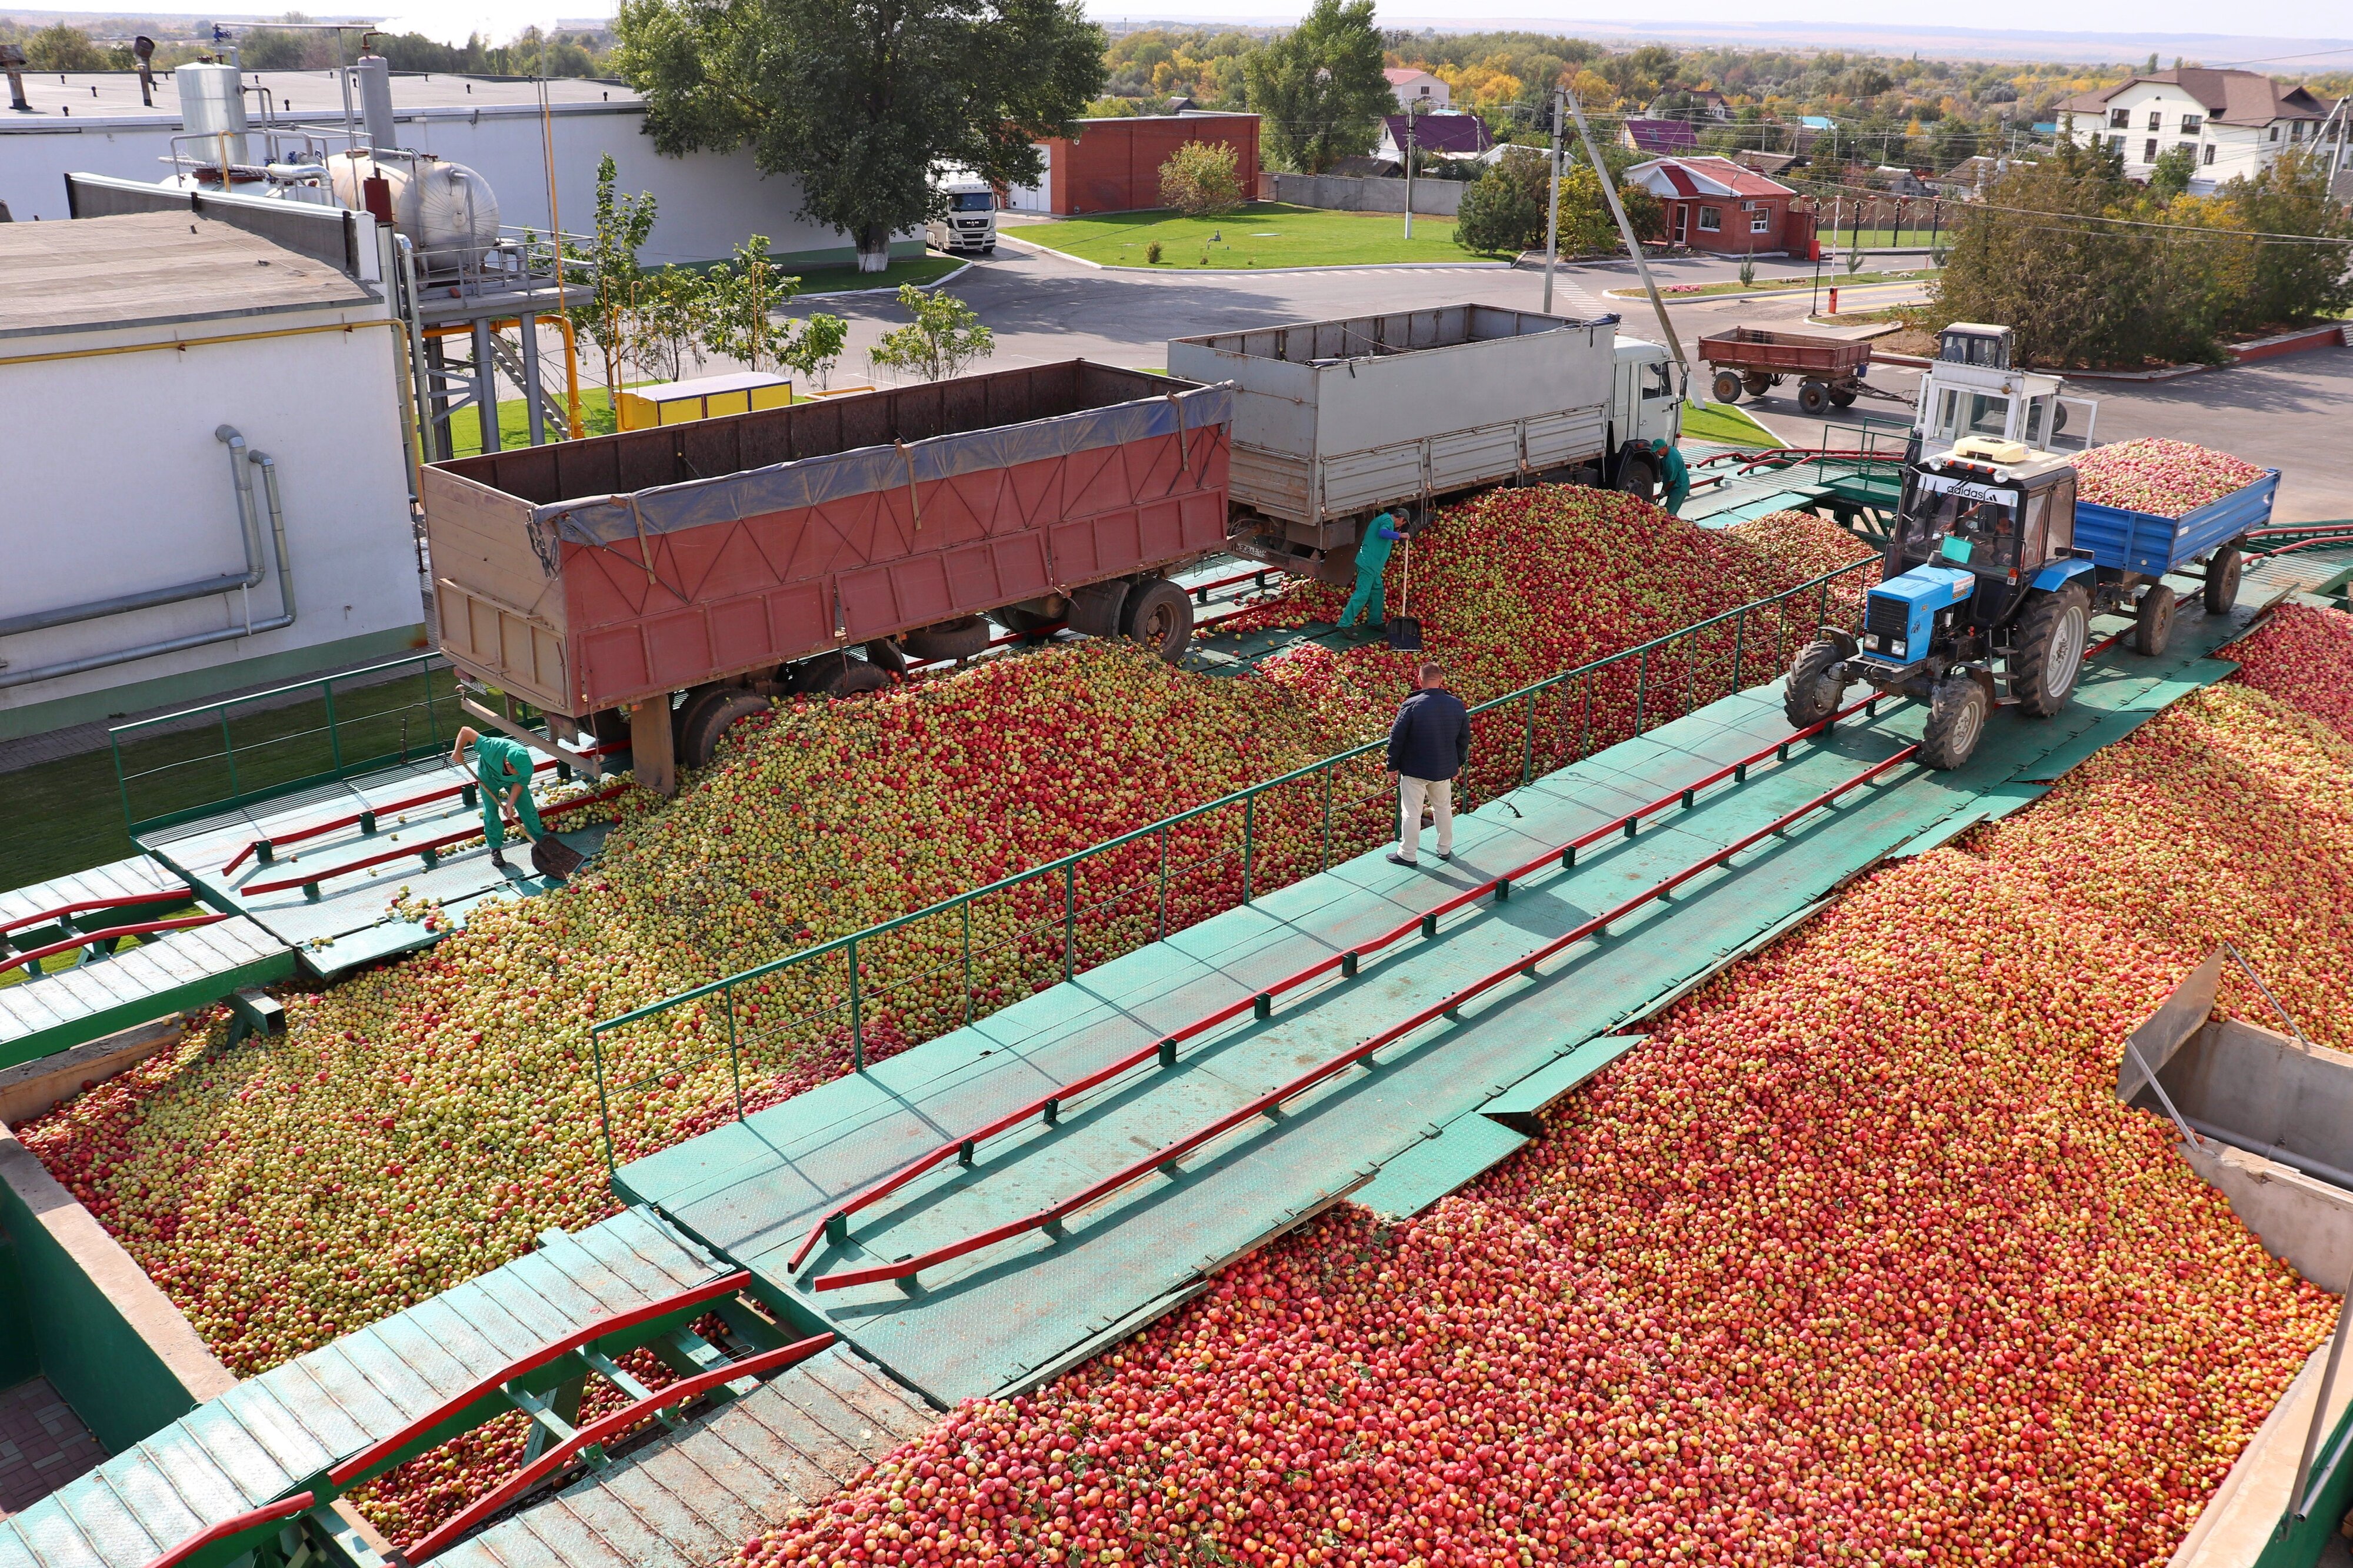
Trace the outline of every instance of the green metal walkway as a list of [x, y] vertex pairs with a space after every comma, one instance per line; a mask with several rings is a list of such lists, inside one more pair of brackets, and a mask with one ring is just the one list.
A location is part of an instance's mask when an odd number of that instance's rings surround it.
[[847, 1199], [920, 1157], [1222, 1008], [1786, 735], [1777, 685], [1743, 693], [1507, 795], [1459, 822], [1455, 862], [1408, 871], [1372, 853], [1103, 965], [939, 1039], [619, 1170], [616, 1191], [652, 1206], [938, 1403], [1034, 1385], [1181, 1300], [1219, 1266], [1345, 1194], [1393, 1214], [1413, 1213], [1525, 1143], [1535, 1112], [1634, 1042], [1623, 1031], [1803, 918], [1851, 877], [2028, 804], [2073, 764], [2230, 667], [2204, 656], [2241, 634], [2257, 605], [2303, 583], [2318, 563], [2251, 569], [2244, 608], [2225, 618], [2185, 612], [2168, 654], [2149, 660], [2113, 647], [2091, 666], [2072, 708], [2048, 721], [2000, 710], [1970, 766], [1943, 774], [1905, 764], [1510, 984], [1225, 1136], [1045, 1229], [1027, 1229], [903, 1279], [816, 1289], [817, 1278], [929, 1254], [1060, 1203], [1483, 975], [1509, 968], [1601, 911], [1748, 835], [1917, 739], [1920, 711], [1900, 703], [1712, 789], [1566, 870], [1544, 873], [1366, 962], [1356, 979], [1331, 974], [1186, 1046], [1172, 1062], [1128, 1073], [946, 1163], [859, 1213], [794, 1267], [807, 1236]]

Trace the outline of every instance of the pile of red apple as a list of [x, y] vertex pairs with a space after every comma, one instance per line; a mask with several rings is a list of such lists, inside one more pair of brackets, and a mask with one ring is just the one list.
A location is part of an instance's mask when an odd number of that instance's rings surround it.
[[2148, 437], [2094, 447], [2074, 459], [2079, 487], [2077, 500], [2175, 520], [2263, 479], [2266, 470], [2242, 459], [2176, 438]]
[[2256, 631], [2217, 655], [2239, 662], [2238, 681], [2291, 703], [2323, 720], [2349, 742], [2353, 742], [2353, 616], [2293, 604], [2280, 605]]

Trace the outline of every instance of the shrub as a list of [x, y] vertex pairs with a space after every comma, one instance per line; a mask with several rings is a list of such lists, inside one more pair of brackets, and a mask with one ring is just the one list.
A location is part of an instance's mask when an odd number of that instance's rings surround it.
[[1227, 213], [1241, 205], [1245, 198], [1234, 148], [1225, 143], [1188, 142], [1177, 148], [1159, 168], [1161, 201], [1187, 216], [1198, 216]]
[[1162, 259], [1163, 252], [1162, 241], [1155, 240], [1148, 243], [1145, 248], [1145, 258], [1148, 265], [1158, 265]]
[[1463, 192], [1457, 216], [1456, 240], [1468, 250], [1490, 254], [1514, 254], [1543, 246], [1547, 215], [1546, 156], [1531, 150], [1508, 147], [1485, 174]]

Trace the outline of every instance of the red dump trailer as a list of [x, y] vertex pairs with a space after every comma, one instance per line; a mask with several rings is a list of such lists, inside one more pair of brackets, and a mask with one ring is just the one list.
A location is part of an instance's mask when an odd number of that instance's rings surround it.
[[425, 468], [422, 493], [442, 647], [466, 676], [505, 696], [504, 710], [469, 700], [478, 720], [544, 747], [516, 712], [517, 700], [540, 709], [566, 756], [595, 771], [590, 741], [630, 745], [639, 783], [668, 790], [678, 761], [700, 765], [726, 727], [786, 690], [842, 692], [882, 685], [890, 662], [976, 653], [989, 639], [985, 613], [1021, 628], [1063, 622], [1084, 633], [1139, 637], [1175, 658], [1192, 631], [1190, 600], [1165, 575], [1227, 545], [1231, 392], [1177, 379], [1074, 360], [455, 460]]
[[1716, 402], [1735, 404], [1743, 391], [1757, 399], [1789, 376], [1799, 380], [1799, 403], [1803, 413], [1813, 416], [1850, 405], [1861, 395], [1881, 395], [1862, 379], [1873, 359], [1869, 341], [1757, 328], [1741, 327], [1700, 338], [1697, 354], [1715, 371], [1713, 386]]

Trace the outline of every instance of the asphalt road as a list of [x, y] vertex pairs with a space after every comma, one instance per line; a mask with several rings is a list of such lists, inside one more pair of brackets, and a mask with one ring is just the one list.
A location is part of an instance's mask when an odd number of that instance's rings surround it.
[[[1004, 245], [950, 285], [997, 334], [996, 366], [1084, 357], [1134, 367], [1161, 366], [1169, 337], [1470, 300], [1534, 310], [1542, 304], [1541, 273], [1493, 268], [1352, 268], [1292, 272], [1131, 271], [1099, 269]], [[2076, 382], [2074, 391], [2100, 401], [2095, 432], [2103, 441], [2157, 435], [2191, 440], [2284, 470], [2277, 516], [2282, 522], [2353, 518], [2353, 443], [2344, 439], [2346, 410], [2353, 407], [2353, 350], [2337, 348], [2159, 383]], [[1605, 300], [1604, 291], [1634, 282], [1631, 267], [1564, 267], [1556, 279], [1554, 310], [1566, 314], [1620, 313], [1630, 334], [1655, 336], [1655, 322], [1643, 300]], [[1801, 326], [1808, 296], [1794, 289], [1789, 299], [1701, 299], [1670, 305], [1671, 318], [1687, 346], [1703, 333], [1738, 324]], [[1740, 405], [1788, 441], [1815, 445], [1830, 427], [1860, 424], [1862, 416], [1909, 419], [1905, 405], [1865, 401], [1840, 418], [1810, 420], [1797, 414], [1792, 386]], [[905, 316], [886, 296], [814, 298], [792, 313], [824, 308], [849, 318], [852, 331], [836, 381], [861, 380], [865, 348]], [[1661, 282], [1712, 281], [1733, 278], [1736, 263], [1695, 259], [1654, 265]], [[1872, 371], [1873, 384], [1909, 397], [1918, 373], [1883, 365]], [[1898, 284], [1854, 295], [1876, 306], [1907, 298], [1910, 288]], [[1800, 265], [1760, 261], [1764, 276], [1795, 273]]]

